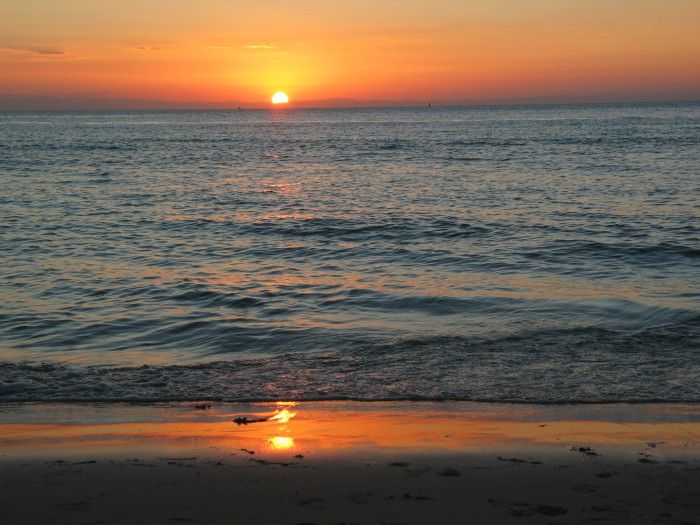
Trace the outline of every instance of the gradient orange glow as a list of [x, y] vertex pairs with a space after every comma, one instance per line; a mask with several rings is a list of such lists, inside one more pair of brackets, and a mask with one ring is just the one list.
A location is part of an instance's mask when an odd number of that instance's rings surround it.
[[700, 3], [694, 0], [592, 0], [588, 2], [555, 2], [548, 0], [389, 0], [379, 3], [368, 0], [347, 3], [305, 0], [291, 4], [277, 0], [258, 3], [168, 0], [155, 0], [138, 4], [113, 0], [99, 1], [5, 0], [0, 7], [0, 97], [46, 96], [156, 99], [160, 100], [222, 102], [269, 105], [269, 97], [280, 85], [294, 93], [295, 102], [335, 99], [334, 105], [343, 105], [342, 99], [412, 101], [475, 101], [521, 99], [559, 100], [564, 99], [616, 99], [620, 100], [700, 98], [700, 41], [697, 37]]

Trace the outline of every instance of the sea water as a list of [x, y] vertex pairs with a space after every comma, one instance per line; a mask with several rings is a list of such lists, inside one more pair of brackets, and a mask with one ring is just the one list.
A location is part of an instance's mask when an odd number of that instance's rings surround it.
[[544, 402], [700, 401], [700, 104], [679, 104], [219, 111], [0, 113], [0, 296], [0, 401], [55, 400], [398, 400], [409, 399]]

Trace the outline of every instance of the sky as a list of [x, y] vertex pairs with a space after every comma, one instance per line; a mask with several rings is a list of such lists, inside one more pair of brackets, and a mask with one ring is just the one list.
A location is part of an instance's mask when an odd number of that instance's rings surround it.
[[700, 100], [700, 0], [166, 0], [0, 0], [0, 98], [59, 97], [78, 99], [147, 99], [190, 104], [231, 102], [252, 105], [268, 102], [275, 91], [286, 91], [292, 104], [313, 101], [385, 101], [482, 102], [528, 100], [545, 102], [592, 101]]

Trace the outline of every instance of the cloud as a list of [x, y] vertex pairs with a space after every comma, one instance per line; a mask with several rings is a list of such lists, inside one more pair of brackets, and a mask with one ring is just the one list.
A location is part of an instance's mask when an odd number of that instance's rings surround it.
[[161, 51], [162, 49], [161, 47], [149, 46], [135, 46], [131, 49], [142, 51]]
[[246, 45], [243, 47], [250, 49], [280, 49], [280, 46], [279, 46], [274, 43], [270, 43], [268, 44], [262, 44]]
[[17, 52], [26, 53], [45, 56], [48, 55], [64, 55], [68, 54], [63, 50], [53, 49], [37, 46], [0, 46], [0, 50], [1, 49]]

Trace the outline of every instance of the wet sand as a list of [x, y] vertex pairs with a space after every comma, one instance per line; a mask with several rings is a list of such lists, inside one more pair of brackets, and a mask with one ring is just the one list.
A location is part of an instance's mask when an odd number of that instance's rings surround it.
[[177, 523], [356, 524], [491, 523], [700, 523], [700, 408], [696, 405], [641, 405], [543, 406], [458, 403], [333, 403], [224, 404], [98, 405], [4, 405], [0, 419], [0, 502], [3, 523]]

